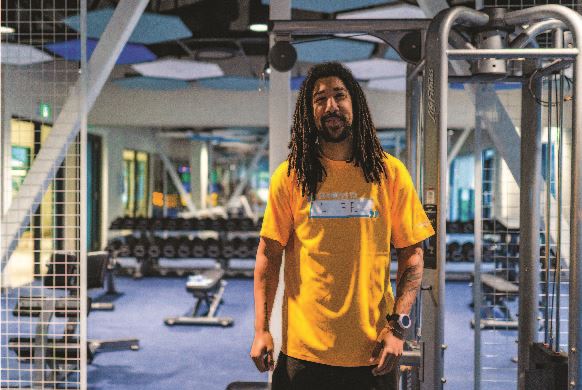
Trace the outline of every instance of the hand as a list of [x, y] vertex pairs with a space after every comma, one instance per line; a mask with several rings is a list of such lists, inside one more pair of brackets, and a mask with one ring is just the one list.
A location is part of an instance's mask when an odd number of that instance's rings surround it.
[[255, 335], [251, 349], [250, 356], [260, 372], [263, 372], [274, 369], [274, 362], [273, 355], [274, 345], [272, 335], [267, 331], [255, 332]]
[[403, 350], [404, 341], [393, 335], [392, 332], [388, 327], [384, 327], [381, 331], [379, 335], [370, 360], [370, 364], [378, 361], [378, 366], [372, 369], [372, 374], [378, 376], [386, 374], [396, 367]]

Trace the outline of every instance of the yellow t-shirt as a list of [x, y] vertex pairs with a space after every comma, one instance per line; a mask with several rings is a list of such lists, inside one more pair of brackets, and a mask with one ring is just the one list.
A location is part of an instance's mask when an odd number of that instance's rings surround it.
[[288, 162], [281, 163], [271, 178], [269, 196], [260, 235], [280, 242], [285, 248], [282, 351], [291, 357], [329, 365], [351, 367], [368, 365], [377, 335], [385, 324], [385, 315], [392, 310], [394, 302], [389, 273], [390, 241], [397, 248], [409, 246], [430, 237], [434, 232], [415, 191], [409, 173], [400, 161], [387, 154], [385, 160], [388, 178], [384, 178], [381, 185], [366, 182], [361, 168], [349, 163], [321, 158], [327, 173], [314, 201], [302, 196], [294, 172], [287, 176]]

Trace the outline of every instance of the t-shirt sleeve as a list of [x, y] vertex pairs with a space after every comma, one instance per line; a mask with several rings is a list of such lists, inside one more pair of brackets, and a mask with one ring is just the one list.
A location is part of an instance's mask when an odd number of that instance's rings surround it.
[[287, 163], [283, 163], [276, 169], [271, 178], [269, 188], [269, 193], [261, 230], [260, 236], [275, 240], [285, 247], [289, 239], [293, 226], [293, 217], [291, 207], [291, 178], [287, 176]]
[[393, 245], [397, 248], [403, 248], [417, 243], [435, 234], [434, 230], [422, 206], [411, 179], [410, 175], [402, 162], [392, 158], [395, 164], [392, 192], [394, 198], [391, 207], [392, 236], [391, 240]]

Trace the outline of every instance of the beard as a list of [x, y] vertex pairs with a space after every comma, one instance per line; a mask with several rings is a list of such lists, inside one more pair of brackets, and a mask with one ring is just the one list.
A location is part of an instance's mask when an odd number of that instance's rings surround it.
[[[334, 113], [322, 116], [320, 121], [319, 134], [322, 139], [327, 142], [332, 143], [338, 143], [342, 142], [346, 139], [351, 135], [351, 126], [343, 115]], [[338, 122], [340, 123], [326, 124], [326, 121], [333, 118], [337, 119], [333, 122]]]

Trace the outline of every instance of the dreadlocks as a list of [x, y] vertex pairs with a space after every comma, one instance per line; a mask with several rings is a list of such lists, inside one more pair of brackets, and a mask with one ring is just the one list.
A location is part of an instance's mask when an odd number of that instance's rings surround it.
[[290, 152], [288, 158], [289, 162], [288, 177], [292, 169], [296, 172], [298, 184], [301, 188], [302, 196], [306, 195], [310, 198], [315, 197], [317, 190], [317, 186], [323, 179], [326, 172], [320, 160], [322, 152], [318, 139], [318, 130], [315, 123], [312, 102], [312, 93], [317, 80], [326, 77], [338, 77], [345, 85], [352, 99], [353, 110], [352, 137], [353, 141], [352, 160], [355, 166], [361, 167], [366, 181], [380, 184], [382, 174], [387, 175], [384, 163], [384, 153], [376, 134], [376, 130], [371, 117], [365, 96], [361, 88], [350, 71], [339, 63], [335, 62], [330, 62], [317, 65], [311, 68], [306, 78], [301, 85], [293, 118], [291, 140], [289, 144]]

